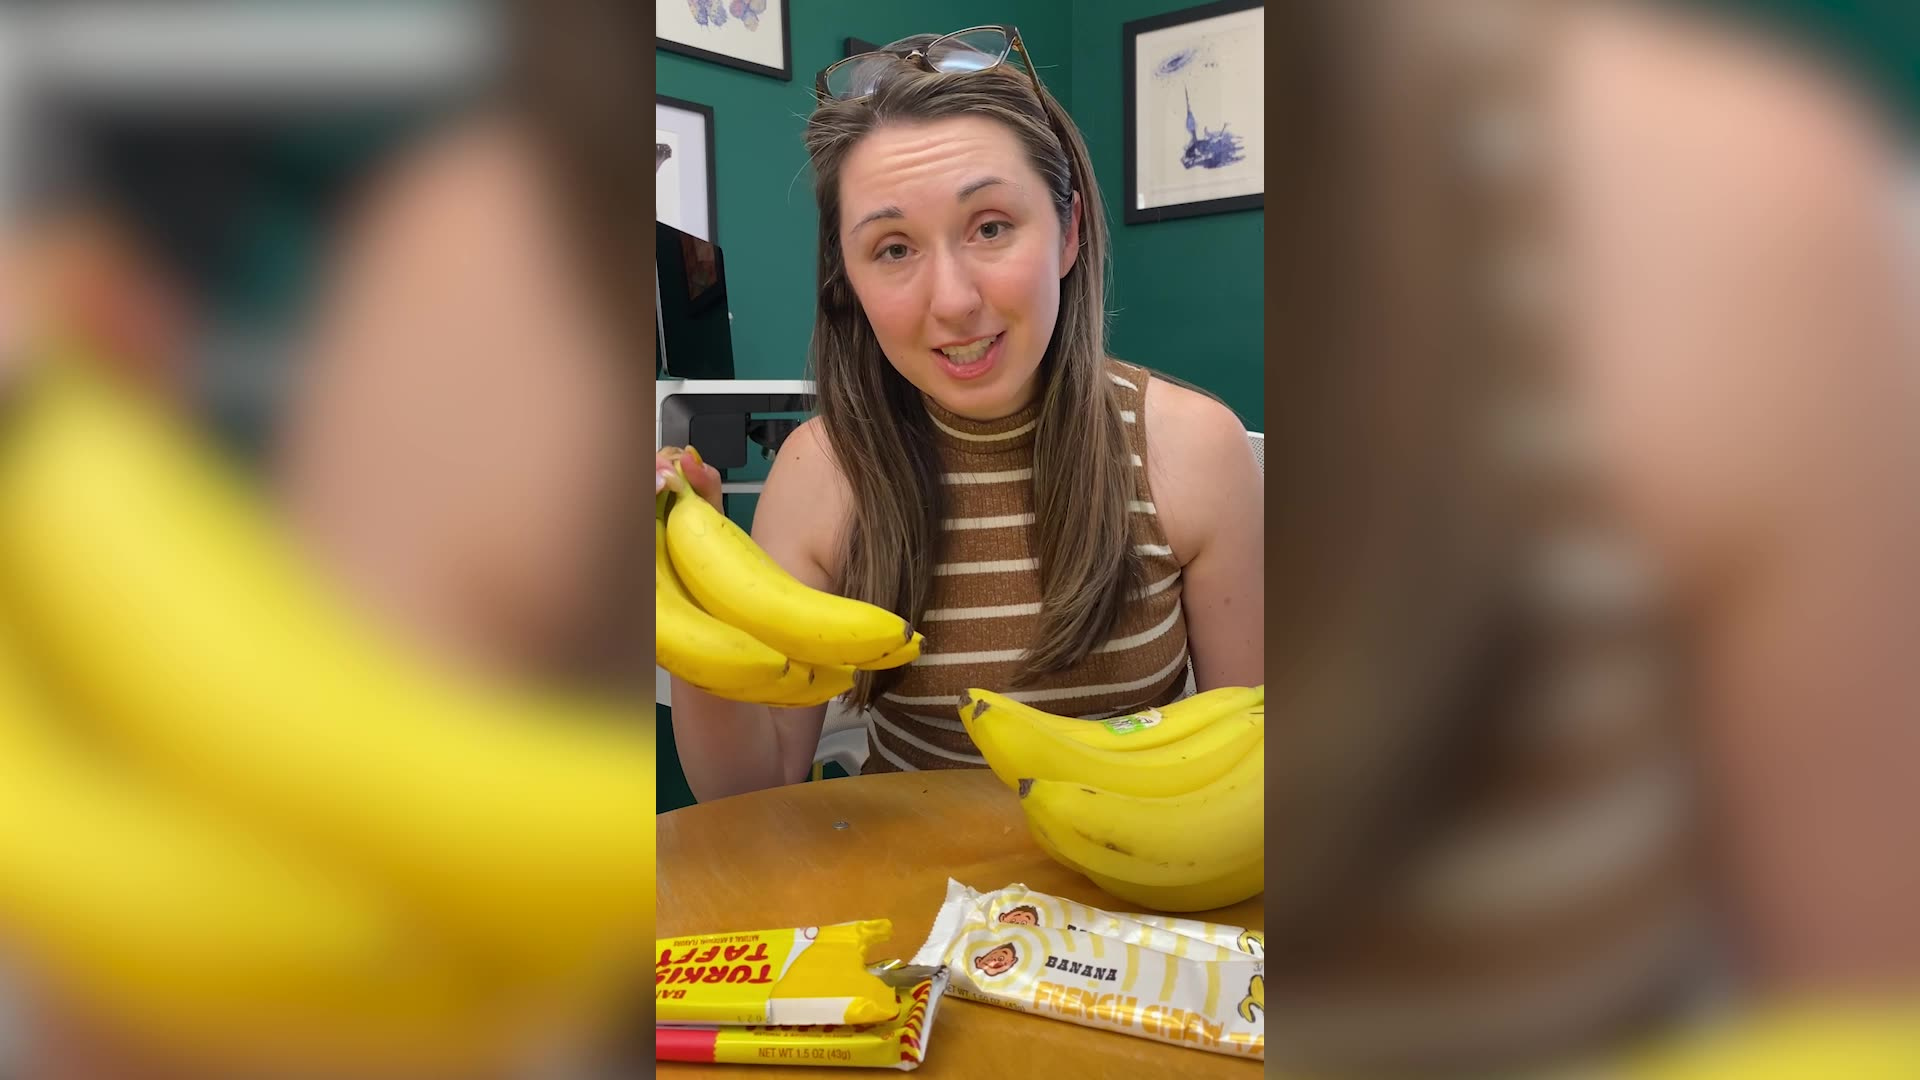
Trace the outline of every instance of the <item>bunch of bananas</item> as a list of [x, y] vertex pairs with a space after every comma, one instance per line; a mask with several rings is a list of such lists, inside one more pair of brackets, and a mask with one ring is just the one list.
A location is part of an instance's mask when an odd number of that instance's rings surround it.
[[811, 588], [777, 565], [747, 533], [690, 489], [683, 472], [677, 470], [670, 488], [658, 498], [656, 515], [655, 614], [656, 664], [701, 690], [730, 700], [794, 708], [821, 705], [853, 688], [856, 671], [900, 667], [918, 658], [924, 639], [904, 619], [881, 608]]
[[654, 753], [651, 711], [479, 686], [386, 638], [321, 580], [209, 447], [74, 353], [52, 354], [9, 390], [0, 435], [0, 937], [47, 989], [140, 1043], [199, 1061], [280, 1062], [367, 1076], [410, 1068], [465, 1068], [549, 1050], [628, 1008], [649, 951], [654, 901]]
[[1254, 897], [1264, 890], [1264, 686], [1214, 689], [1144, 715], [1097, 723], [1047, 713], [989, 690], [970, 689], [960, 709], [960, 719], [995, 775], [1018, 793], [1032, 836], [1049, 857], [1084, 875], [1110, 895], [1160, 912], [1208, 911]]

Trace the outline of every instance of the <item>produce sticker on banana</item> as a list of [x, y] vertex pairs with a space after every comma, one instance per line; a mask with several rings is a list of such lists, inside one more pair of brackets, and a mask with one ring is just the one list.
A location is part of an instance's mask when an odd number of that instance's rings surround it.
[[658, 1026], [809, 1025], [871, 1024], [894, 1020], [902, 1010], [895, 988], [868, 970], [867, 949], [891, 936], [890, 920], [870, 920], [822, 926], [684, 936], [656, 941], [656, 1022]]
[[[952, 974], [951, 992], [957, 996], [1018, 1011], [1225, 1055], [1264, 1060], [1264, 960], [1238, 950], [1114, 916], [1087, 921], [1113, 929], [1117, 936], [1068, 924], [1050, 924], [1050, 918], [1062, 917], [1067, 902], [1024, 890], [1021, 903], [996, 905], [962, 884], [953, 881], [929, 937], [911, 962], [916, 965], [947, 964]], [[1168, 942], [1181, 951], [1161, 951], [1138, 942], [1144, 938]]]

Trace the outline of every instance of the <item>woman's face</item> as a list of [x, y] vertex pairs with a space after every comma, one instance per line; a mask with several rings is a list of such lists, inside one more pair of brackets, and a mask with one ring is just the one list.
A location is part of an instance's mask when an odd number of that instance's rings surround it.
[[1065, 236], [1046, 187], [1014, 134], [995, 120], [965, 117], [873, 130], [855, 146], [843, 166], [840, 181], [841, 239], [849, 280], [886, 356], [903, 377], [949, 410], [973, 419], [994, 419], [1020, 410], [1037, 394], [1038, 368], [1053, 335], [1060, 304], [1060, 283], [1077, 256], [1078, 199]]

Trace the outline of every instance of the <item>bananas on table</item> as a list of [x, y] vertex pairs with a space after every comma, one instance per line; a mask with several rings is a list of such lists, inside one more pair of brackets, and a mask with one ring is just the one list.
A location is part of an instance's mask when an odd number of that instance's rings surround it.
[[970, 689], [959, 718], [996, 775], [1017, 792], [1033, 839], [1051, 858], [1084, 875], [1109, 895], [1161, 912], [1205, 911], [1247, 900], [1264, 890], [1264, 687], [1216, 689], [1137, 716], [1097, 722], [1052, 715], [989, 690]]
[[429, 1056], [538, 1029], [543, 1040], [623, 1006], [648, 955], [654, 899], [654, 750], [651, 711], [479, 686], [389, 640], [322, 581], [209, 448], [77, 355], [59, 353], [9, 389], [0, 435], [0, 935], [52, 983], [143, 1035], [199, 1047], [286, 1038], [383, 1062], [405, 1047]]
[[688, 488], [679, 474], [657, 503], [655, 594], [656, 664], [701, 690], [735, 701], [797, 708], [823, 704], [853, 688], [855, 671], [896, 668], [917, 659], [924, 639], [902, 618], [879, 607], [810, 588], [773, 562], [748, 534]]

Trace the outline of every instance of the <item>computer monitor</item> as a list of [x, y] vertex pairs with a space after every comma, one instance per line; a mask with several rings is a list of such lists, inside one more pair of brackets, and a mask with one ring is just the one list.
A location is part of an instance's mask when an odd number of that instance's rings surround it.
[[656, 376], [675, 379], [731, 379], [735, 377], [723, 256], [720, 247], [656, 220], [657, 357]]

